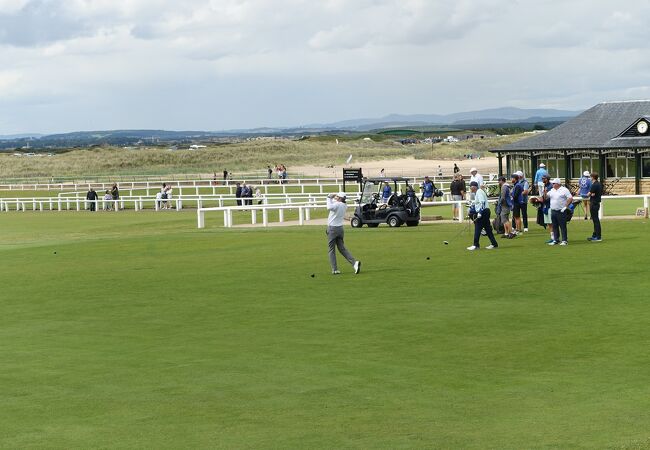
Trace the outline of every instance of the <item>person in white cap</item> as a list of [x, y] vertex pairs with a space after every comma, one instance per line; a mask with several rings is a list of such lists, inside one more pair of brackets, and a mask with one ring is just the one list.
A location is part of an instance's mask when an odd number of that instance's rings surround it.
[[328, 224], [326, 232], [328, 237], [329, 257], [332, 273], [336, 275], [341, 273], [338, 269], [336, 258], [336, 248], [354, 268], [354, 273], [358, 274], [360, 271], [361, 262], [355, 259], [346, 248], [344, 244], [344, 229], [343, 225], [346, 208], [346, 192], [340, 192], [337, 194], [329, 194], [327, 198]]
[[[568, 245], [566, 212], [572, 202], [573, 198], [571, 193], [566, 187], [562, 186], [559, 178], [555, 178], [551, 181], [553, 188], [545, 194], [550, 201], [551, 218], [553, 226], [553, 241], [548, 243], [548, 245]], [[562, 240], [560, 242], [560, 232]]]
[[584, 220], [588, 220], [588, 212], [590, 208], [590, 191], [592, 184], [590, 171], [584, 171], [582, 176], [578, 182], [578, 194], [582, 199], [582, 204], [584, 212]]
[[[473, 167], [470, 170], [471, 177], [470, 178], [470, 185], [473, 181], [474, 182], [478, 183], [479, 188], [483, 188], [484, 184], [483, 177], [478, 172], [477, 168]], [[475, 195], [470, 189], [469, 199], [473, 201]]]
[[538, 195], [543, 195], [544, 191], [544, 184], [541, 177], [548, 176], [549, 174], [544, 163], [540, 163], [538, 169], [535, 174], [534, 179], [533, 181], [534, 185], [538, 187]]

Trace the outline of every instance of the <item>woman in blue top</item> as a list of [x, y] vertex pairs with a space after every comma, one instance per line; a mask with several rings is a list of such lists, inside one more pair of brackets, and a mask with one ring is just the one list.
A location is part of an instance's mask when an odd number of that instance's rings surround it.
[[590, 191], [592, 183], [590, 173], [589, 171], [584, 171], [583, 176], [579, 179], [578, 184], [578, 193], [582, 199], [582, 203], [585, 215], [583, 220], [588, 220], [588, 212], [590, 208]]
[[382, 191], [382, 199], [383, 203], [388, 203], [388, 201], [391, 195], [392, 191], [392, 190], [388, 182], [385, 182]]

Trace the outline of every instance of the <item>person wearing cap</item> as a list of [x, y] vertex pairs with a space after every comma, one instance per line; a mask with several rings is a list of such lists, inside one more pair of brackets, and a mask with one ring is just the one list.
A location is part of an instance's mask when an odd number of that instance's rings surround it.
[[547, 177], [549, 174], [544, 163], [540, 163], [538, 169], [535, 174], [534, 179], [533, 181], [534, 185], [538, 187], [538, 195], [542, 196], [544, 193], [544, 184], [542, 181], [542, 177], [546, 175]]
[[582, 199], [582, 204], [584, 212], [584, 220], [588, 220], [588, 212], [590, 208], [590, 190], [592, 183], [590, 173], [589, 171], [584, 171], [582, 176], [578, 182], [578, 194]]
[[550, 175], [546, 174], [542, 176], [542, 188], [540, 192], [540, 196], [541, 204], [540, 209], [542, 210], [543, 224], [547, 227], [550, 234], [550, 239], [545, 243], [549, 244], [554, 241], [553, 226], [551, 216], [550, 203], [550, 199], [545, 194], [554, 188], [550, 181]]
[[528, 202], [528, 197], [530, 190], [530, 185], [522, 171], [517, 171], [516, 173], [519, 178], [519, 182], [522, 188], [522, 202], [520, 207], [523, 226], [523, 232], [528, 232], [528, 216], [527, 212]]
[[470, 208], [470, 217], [473, 217], [474, 224], [475, 228], [474, 233], [474, 240], [473, 245], [467, 248], [470, 251], [478, 250], [480, 247], [479, 242], [481, 234], [481, 230], [485, 230], [487, 236], [492, 244], [486, 247], [486, 249], [494, 249], [498, 247], [498, 244], [494, 236], [490, 220], [490, 210], [487, 195], [483, 189], [481, 189], [478, 182], [472, 181], [470, 184], [470, 189], [474, 196]]
[[384, 182], [384, 184], [382, 188], [382, 203], [388, 203], [390, 196], [391, 198], [392, 190], [388, 182]]
[[344, 229], [343, 225], [346, 208], [346, 192], [340, 192], [337, 194], [329, 194], [327, 198], [328, 222], [326, 233], [328, 237], [329, 254], [329, 258], [332, 271], [332, 274], [340, 274], [337, 264], [336, 255], [336, 248], [354, 268], [354, 273], [358, 274], [360, 270], [361, 262], [355, 259], [347, 249], [344, 244]]
[[[482, 188], [484, 184], [483, 177], [478, 172], [477, 168], [473, 167], [470, 170], [471, 177], [470, 178], [470, 183], [472, 182], [476, 182], [480, 188]], [[470, 190], [470, 200], [474, 200], [474, 195], [471, 191], [471, 188]]]
[[594, 228], [592, 236], [588, 240], [592, 242], [602, 242], [601, 227], [599, 213], [603, 188], [602, 184], [599, 180], [599, 174], [594, 171], [591, 175], [592, 182], [590, 189], [590, 213]]
[[510, 213], [512, 209], [512, 198], [510, 194], [511, 188], [505, 177], [499, 177], [498, 182], [501, 188], [495, 211], [504, 227], [504, 233], [502, 237], [510, 239], [514, 238], [510, 221]]
[[[553, 188], [545, 194], [550, 201], [551, 218], [553, 227], [553, 241], [547, 245], [568, 245], [566, 211], [571, 204], [573, 199], [571, 192], [566, 187], [562, 186], [559, 178], [555, 178], [551, 181]], [[562, 240], [560, 242], [560, 232]]]
[[429, 178], [428, 176], [425, 176], [422, 185], [422, 198], [421, 200], [425, 202], [432, 202], [433, 200], [434, 188], [435, 188], [433, 183]]
[[516, 171], [511, 176], [512, 187], [511, 191], [512, 207], [512, 220], [513, 234], [518, 235], [522, 230], [521, 211], [523, 199], [523, 189], [522, 184], [519, 183], [519, 177]]

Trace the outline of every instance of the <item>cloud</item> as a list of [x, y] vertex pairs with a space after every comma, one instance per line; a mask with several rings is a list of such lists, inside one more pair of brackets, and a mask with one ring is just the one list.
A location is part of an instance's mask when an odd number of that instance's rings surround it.
[[585, 108], [605, 98], [645, 96], [650, 63], [645, 54], [650, 6], [638, 2], [633, 10], [607, 0], [539, 0], [535, 2], [500, 0], [321, 0], [80, 0], [0, 0], [0, 68], [0, 123], [11, 123], [14, 129], [0, 130], [0, 134], [28, 131], [58, 131], [90, 127], [98, 128], [135, 127], [200, 128], [213, 129], [332, 121], [354, 117], [416, 112], [439, 113], [508, 105], [531, 107], [544, 104], [571, 109]]

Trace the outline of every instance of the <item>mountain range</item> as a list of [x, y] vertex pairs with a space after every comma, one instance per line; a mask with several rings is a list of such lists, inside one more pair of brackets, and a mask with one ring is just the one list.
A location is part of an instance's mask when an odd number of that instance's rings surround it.
[[482, 125], [493, 127], [508, 127], [514, 124], [526, 124], [531, 127], [535, 124], [544, 124], [552, 127], [577, 115], [581, 112], [552, 109], [523, 109], [511, 107], [504, 107], [443, 115], [437, 114], [415, 114], [409, 115], [393, 114], [378, 118], [366, 118], [346, 120], [330, 123], [309, 124], [295, 127], [242, 129], [217, 131], [128, 130], [86, 131], [48, 135], [30, 134], [0, 136], [0, 148], [11, 149], [24, 147], [35, 148], [61, 148], [108, 144], [113, 145], [130, 145], [140, 143], [181, 143], [255, 136], [299, 136], [310, 134], [344, 132], [361, 132], [378, 131], [389, 128], [424, 127], [476, 128]]

